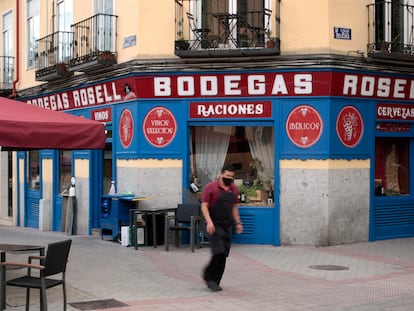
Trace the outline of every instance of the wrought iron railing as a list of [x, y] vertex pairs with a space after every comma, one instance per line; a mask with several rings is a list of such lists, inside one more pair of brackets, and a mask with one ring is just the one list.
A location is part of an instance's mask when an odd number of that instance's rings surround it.
[[377, 1], [373, 4], [367, 5], [368, 13], [368, 38], [367, 51], [369, 56], [385, 56], [390, 57], [394, 56], [398, 57], [405, 56], [414, 56], [414, 6], [397, 2], [395, 1], [385, 0], [383, 1]]
[[0, 91], [2, 92], [11, 90], [13, 85], [14, 73], [14, 57], [8, 56], [0, 56]]
[[108, 14], [97, 14], [91, 17], [72, 25], [71, 29], [73, 33], [73, 52], [70, 63], [71, 69], [79, 69], [80, 66], [88, 65], [88, 63], [97, 63], [107, 65], [115, 64], [117, 61], [116, 40], [117, 36], [117, 16]]
[[51, 78], [68, 74], [68, 68], [71, 55], [72, 37], [72, 32], [59, 31], [37, 40], [38, 51], [36, 57], [36, 79], [41, 80]]
[[[212, 56], [229, 55], [278, 54], [280, 50], [279, 27], [280, 22], [279, 11], [279, 1], [275, 1], [277, 7], [272, 9], [264, 6], [263, 1], [257, 0], [250, 0], [247, 5], [250, 9], [239, 7], [237, 13], [232, 13], [225, 2], [211, 2], [202, 6], [201, 0], [176, 0], [175, 13], [175, 28], [176, 32], [175, 45], [175, 54], [182, 57], [202, 57], [208, 55]], [[203, 10], [197, 9], [203, 7]]]

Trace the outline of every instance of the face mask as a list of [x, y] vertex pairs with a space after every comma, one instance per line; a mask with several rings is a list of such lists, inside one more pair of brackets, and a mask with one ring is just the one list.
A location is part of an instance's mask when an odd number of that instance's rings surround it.
[[233, 179], [231, 178], [226, 178], [224, 177], [222, 178], [224, 185], [228, 186], [232, 184], [231, 183], [233, 182]]

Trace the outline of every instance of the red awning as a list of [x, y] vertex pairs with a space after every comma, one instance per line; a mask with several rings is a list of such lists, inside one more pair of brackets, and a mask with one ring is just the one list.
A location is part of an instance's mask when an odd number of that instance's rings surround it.
[[2, 150], [48, 149], [104, 149], [106, 137], [104, 125], [99, 122], [61, 112], [46, 109], [34, 106], [18, 101], [0, 97], [0, 145]]

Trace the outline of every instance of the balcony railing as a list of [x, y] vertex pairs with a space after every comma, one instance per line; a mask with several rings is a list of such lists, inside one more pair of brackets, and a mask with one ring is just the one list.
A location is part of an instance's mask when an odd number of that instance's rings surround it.
[[97, 66], [112, 65], [117, 63], [116, 41], [117, 35], [117, 16], [106, 14], [97, 14], [91, 17], [72, 25], [71, 29], [73, 33], [73, 53], [70, 62], [70, 70], [77, 71], [86, 71], [94, 69]]
[[405, 57], [414, 57], [414, 6], [406, 4], [398, 3], [395, 1], [385, 0], [383, 1], [378, 1], [374, 4], [367, 5], [368, 13], [368, 40], [367, 51], [369, 56], [374, 57], [394, 57], [398, 58]]
[[6, 96], [10, 94], [12, 90], [14, 77], [14, 57], [8, 56], [0, 56], [0, 96]]
[[[251, 9], [247, 10], [240, 9], [238, 13], [231, 13], [224, 2], [212, 2], [205, 6], [205, 9], [201, 11], [196, 9], [202, 7], [201, 0], [176, 0], [175, 15], [175, 27], [176, 31], [175, 46], [175, 54], [180, 57], [233, 56], [268, 55], [276, 55], [280, 54], [280, 41], [278, 33], [280, 21], [279, 14], [279, 7], [275, 8], [275, 11], [263, 6], [263, 1], [257, 0], [249, 0], [248, 3]], [[278, 6], [279, 1], [275, 1]]]
[[37, 40], [38, 52], [36, 56], [36, 81], [47, 81], [61, 77], [66, 77], [71, 74], [68, 69], [70, 60], [72, 41], [72, 32], [67, 32], [59, 31]]

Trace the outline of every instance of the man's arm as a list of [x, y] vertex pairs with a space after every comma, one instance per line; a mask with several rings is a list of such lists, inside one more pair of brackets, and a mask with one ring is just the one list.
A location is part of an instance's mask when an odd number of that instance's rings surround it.
[[210, 216], [208, 204], [208, 202], [202, 202], [201, 206], [201, 210], [204, 218], [207, 224], [206, 226], [206, 230], [209, 235], [212, 235], [215, 231], [215, 227], [213, 222]]
[[240, 220], [240, 216], [238, 206], [238, 204], [234, 204], [233, 207], [233, 211], [232, 209], [233, 214], [233, 218], [235, 222], [236, 229], [236, 233], [240, 234], [241, 233], [243, 232], [243, 228], [242, 224]]

